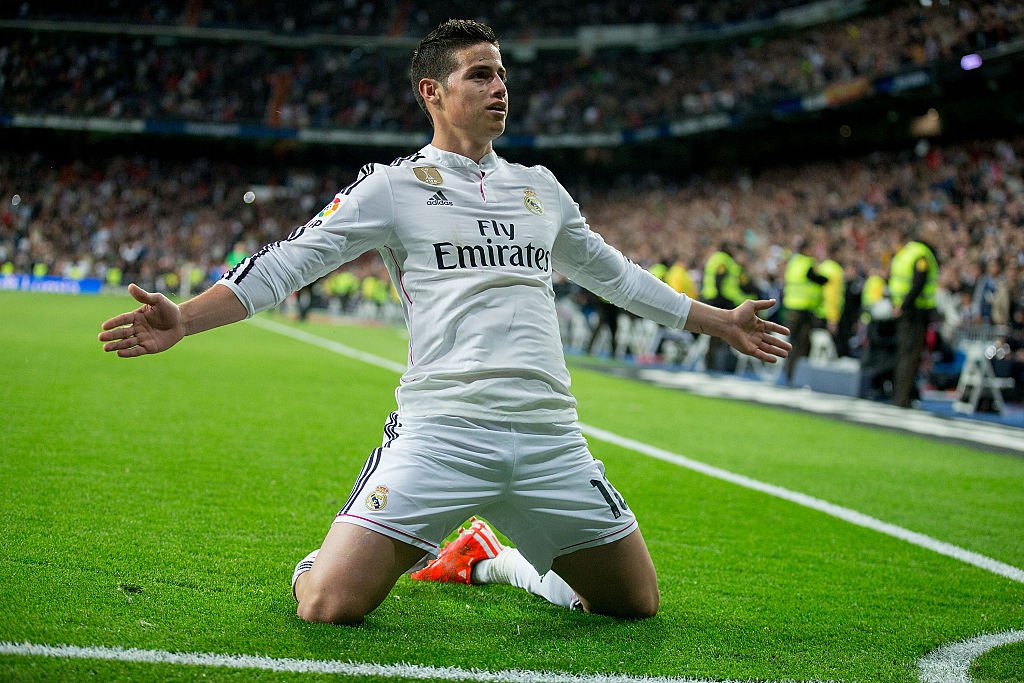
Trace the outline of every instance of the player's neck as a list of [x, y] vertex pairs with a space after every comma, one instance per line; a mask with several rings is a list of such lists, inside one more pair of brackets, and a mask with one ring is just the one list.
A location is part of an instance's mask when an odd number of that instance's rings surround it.
[[431, 145], [439, 149], [464, 156], [478, 163], [485, 156], [490, 153], [493, 149], [491, 140], [481, 141], [435, 129]]

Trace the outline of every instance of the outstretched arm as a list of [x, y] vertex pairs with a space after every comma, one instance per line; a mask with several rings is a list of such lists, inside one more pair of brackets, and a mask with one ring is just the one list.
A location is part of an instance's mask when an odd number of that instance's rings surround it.
[[118, 315], [104, 322], [98, 339], [104, 343], [103, 350], [109, 352], [116, 351], [119, 357], [134, 357], [162, 352], [170, 348], [184, 337], [244, 319], [247, 313], [246, 308], [227, 286], [214, 286], [179, 306], [160, 293], [148, 292], [132, 283], [128, 289], [129, 293], [143, 305], [135, 310]]
[[756, 312], [770, 308], [775, 304], [775, 300], [747, 300], [737, 308], [729, 310], [715, 307], [696, 301], [692, 303], [684, 328], [689, 331], [720, 337], [737, 350], [766, 362], [775, 362], [777, 358], [786, 358], [791, 348], [791, 344], [771, 334], [789, 335], [788, 328], [759, 318]]

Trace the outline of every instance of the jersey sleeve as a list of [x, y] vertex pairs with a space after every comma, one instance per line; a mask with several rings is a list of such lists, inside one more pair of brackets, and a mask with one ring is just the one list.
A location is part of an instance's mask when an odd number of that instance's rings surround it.
[[619, 251], [605, 242], [601, 236], [591, 230], [576, 204], [566, 190], [554, 178], [560, 202], [561, 226], [552, 249], [553, 267], [578, 284], [619, 307], [668, 327], [683, 328], [693, 301], [688, 296], [677, 292], [668, 285], [628, 259]]
[[283, 239], [266, 245], [231, 269], [217, 284], [229, 286], [246, 308], [249, 316], [277, 305], [293, 292], [329, 273], [341, 265], [385, 244], [392, 232], [394, 212], [390, 183], [383, 168], [377, 165], [363, 166], [355, 182], [337, 193], [331, 202], [305, 224]]

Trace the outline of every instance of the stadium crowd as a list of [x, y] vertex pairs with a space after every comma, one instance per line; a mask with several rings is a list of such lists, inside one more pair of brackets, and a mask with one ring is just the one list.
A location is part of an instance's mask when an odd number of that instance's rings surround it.
[[[832, 258], [844, 267], [848, 287], [862, 287], [870, 276], [886, 277], [890, 259], [906, 239], [905, 228], [933, 221], [941, 238], [933, 245], [940, 265], [939, 309], [944, 319], [942, 337], [951, 341], [964, 326], [1001, 325], [1011, 328], [1015, 350], [1024, 336], [1024, 138], [918, 148], [898, 153], [880, 152], [861, 158], [771, 169], [758, 174], [737, 173], [678, 182], [654, 176], [583, 181], [571, 188], [592, 226], [644, 267], [679, 265], [686, 273], [684, 288], [697, 297], [704, 263], [723, 243], [732, 243], [734, 255], [763, 295], [779, 296], [787, 260], [799, 238], [808, 242], [816, 259]], [[0, 219], [0, 263], [5, 274], [14, 272], [100, 278], [115, 286], [132, 281], [169, 292], [182, 291], [181, 277], [189, 278], [186, 289], [204, 289], [231, 265], [264, 243], [279, 239], [315, 212], [354, 176], [354, 169], [252, 167], [200, 159], [186, 163], [138, 157], [78, 160], [56, 165], [39, 154], [30, 159], [8, 154], [0, 155], [0, 191], [6, 199]], [[386, 274], [377, 258], [368, 255], [322, 283], [325, 298], [343, 299], [348, 310], [367, 298], [377, 306], [387, 302]], [[251, 189], [256, 201], [242, 201]]]
[[84, 8], [81, 4], [51, 0], [11, 4], [6, 13], [8, 19], [102, 21], [129, 24], [268, 30], [283, 33], [336, 33], [367, 36], [405, 36], [418, 38], [449, 17], [474, 18], [493, 26], [501, 26], [505, 38], [568, 35], [581, 26], [656, 23], [663, 25], [684, 25], [691, 28], [712, 29], [744, 22], [769, 19], [785, 9], [810, 4], [807, 0], [744, 0], [729, 2], [678, 3], [666, 1], [605, 0], [567, 4], [558, 0], [534, 0], [529, 3], [505, 0], [486, 5], [458, 0], [451, 0], [442, 6], [404, 2], [386, 3], [369, 1], [313, 2], [298, 8], [294, 3], [277, 0], [261, 2], [252, 0], [193, 0], [182, 5], [161, 0], [127, 3], [95, 2]]
[[[881, 15], [858, 17], [763, 41], [685, 45], [670, 50], [604, 49], [591, 53], [547, 52], [540, 58], [521, 60], [513, 49], [506, 53], [511, 90], [524, 94], [523, 102], [512, 98], [509, 135], [615, 131], [654, 125], [711, 113], [767, 113], [776, 102], [822, 92], [831, 86], [898, 73], [909, 68], [956, 61], [965, 54], [1014, 41], [1024, 35], [1024, 5], [1002, 1], [947, 4], [900, 4]], [[421, 132], [423, 124], [410, 92], [393, 86], [404, 81], [408, 54], [398, 50], [318, 48], [289, 49], [252, 42], [235, 43], [179, 41], [162, 37], [9, 30], [0, 53], [0, 113], [182, 120], [209, 123], [254, 123], [274, 127], [312, 127]], [[621, 3], [658, 14], [664, 4]], [[227, 3], [197, 4], [206, 12], [218, 12]], [[541, 3], [543, 10], [557, 16], [560, 3]], [[496, 3], [494, 12], [503, 12], [517, 3]], [[755, 3], [742, 3], [752, 12]], [[732, 3], [709, 3], [719, 8]]]

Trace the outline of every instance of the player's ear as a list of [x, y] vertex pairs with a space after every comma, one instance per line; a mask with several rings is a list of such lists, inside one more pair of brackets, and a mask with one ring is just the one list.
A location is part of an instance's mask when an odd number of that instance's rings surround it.
[[436, 80], [428, 78], [421, 78], [418, 84], [418, 90], [425, 103], [429, 103], [436, 107], [440, 107], [440, 94], [442, 90], [441, 84]]

